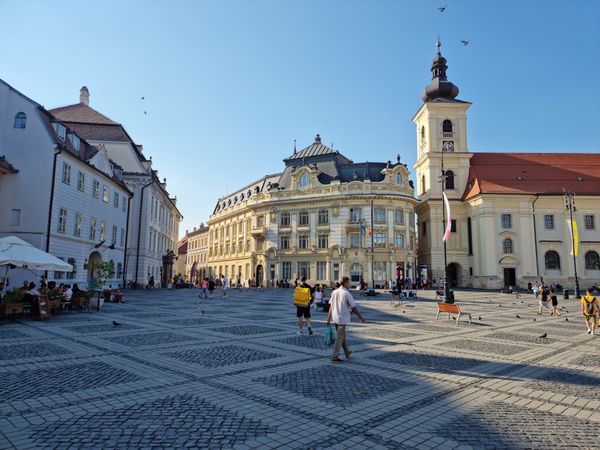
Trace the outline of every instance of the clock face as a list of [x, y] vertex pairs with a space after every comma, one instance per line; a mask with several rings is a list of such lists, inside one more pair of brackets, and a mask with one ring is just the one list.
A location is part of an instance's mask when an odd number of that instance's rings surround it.
[[443, 151], [449, 152], [453, 152], [454, 150], [454, 142], [452, 141], [444, 141], [443, 144]]

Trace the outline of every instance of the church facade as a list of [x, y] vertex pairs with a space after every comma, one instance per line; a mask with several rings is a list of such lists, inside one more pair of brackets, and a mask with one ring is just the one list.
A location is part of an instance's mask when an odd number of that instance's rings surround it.
[[[576, 263], [581, 288], [600, 282], [600, 154], [556, 153], [487, 153], [471, 152], [468, 146], [467, 113], [471, 103], [457, 99], [458, 88], [446, 78], [447, 60], [440, 54], [440, 43], [432, 65], [432, 80], [423, 93], [423, 104], [413, 118], [417, 133], [417, 159], [415, 163], [418, 199], [417, 211], [419, 240], [418, 251], [420, 274], [441, 283], [444, 273], [444, 252], [442, 239], [444, 234], [442, 188], [449, 200], [451, 215], [451, 233], [447, 245], [448, 280], [451, 287], [497, 288], [508, 286], [526, 287], [528, 282], [540, 280], [573, 288]], [[575, 260], [572, 254], [572, 239], [568, 222], [570, 212], [565, 207], [563, 191], [574, 193], [576, 210], [573, 214], [577, 224], [579, 240]]]

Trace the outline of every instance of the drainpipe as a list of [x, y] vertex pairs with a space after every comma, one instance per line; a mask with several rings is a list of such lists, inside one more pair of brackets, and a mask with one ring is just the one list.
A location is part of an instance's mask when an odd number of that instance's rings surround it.
[[129, 241], [128, 243], [128, 234], [130, 219], [130, 209], [132, 194], [130, 194], [127, 201], [127, 214], [125, 234], [125, 243], [123, 259], [123, 274], [122, 272], [123, 280], [123, 289], [127, 289], [127, 265], [128, 261], [127, 254]]
[[[539, 194], [536, 194], [536, 197], [532, 203], [533, 220], [534, 242], [535, 251], [536, 263], [536, 276], [540, 278], [539, 267], [538, 243], [537, 236], [536, 222], [535, 209], [535, 204], [539, 197]], [[539, 281], [543, 281], [542, 279]]]
[[[53, 206], [55, 186], [56, 173], [57, 157], [63, 151], [57, 146], [54, 154], [51, 186], [49, 207], [48, 216], [47, 229], [46, 246], [45, 251], [49, 254], [50, 243], [51, 223]], [[44, 276], [47, 280], [48, 276], [48, 272], [47, 269], [44, 273]]]
[[143, 211], [144, 190], [155, 182], [153, 178], [149, 183], [143, 186], [141, 190], [140, 205], [139, 217], [138, 222], [138, 231], [137, 242], [136, 257], [135, 280], [136, 286], [138, 282], [139, 262], [140, 247], [141, 237], [142, 211]]

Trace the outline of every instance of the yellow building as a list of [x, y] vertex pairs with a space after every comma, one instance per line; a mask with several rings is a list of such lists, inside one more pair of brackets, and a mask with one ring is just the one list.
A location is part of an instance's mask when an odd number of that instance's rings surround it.
[[572, 240], [567, 221], [570, 213], [564, 208], [563, 189], [576, 193], [574, 218], [579, 226], [579, 243], [576, 261], [581, 288], [600, 282], [600, 232], [598, 228], [600, 213], [600, 154], [480, 153], [470, 153], [467, 144], [467, 113], [470, 103], [456, 99], [458, 88], [446, 79], [446, 59], [440, 54], [438, 42], [438, 52], [433, 61], [432, 70], [433, 78], [423, 94], [424, 103], [413, 118], [417, 132], [417, 160], [415, 164], [419, 198], [417, 209], [419, 221], [419, 264], [423, 273], [442, 282], [444, 270], [442, 204], [442, 170], [444, 170], [444, 189], [451, 207], [452, 231], [447, 246], [448, 277], [450, 286], [493, 288], [518, 285], [524, 287], [530, 282], [541, 280], [570, 287], [574, 285], [575, 262], [571, 253]]
[[208, 275], [207, 269], [208, 267], [209, 227], [201, 223], [199, 227], [194, 227], [192, 231], [186, 233], [187, 239], [187, 251], [185, 263], [187, 279], [194, 283]]
[[416, 268], [414, 198], [413, 188], [406, 165], [401, 163], [399, 155], [396, 163], [354, 163], [338, 151], [321, 143], [321, 137], [317, 135], [313, 144], [283, 160], [285, 167], [283, 172], [267, 176], [219, 200], [209, 220], [209, 272], [215, 276], [226, 275], [234, 286], [239, 281], [246, 285], [250, 282], [265, 285], [281, 280], [292, 281], [304, 275], [313, 283], [331, 284], [345, 275], [350, 276], [354, 285], [363, 280], [381, 287], [398, 276], [414, 277]]

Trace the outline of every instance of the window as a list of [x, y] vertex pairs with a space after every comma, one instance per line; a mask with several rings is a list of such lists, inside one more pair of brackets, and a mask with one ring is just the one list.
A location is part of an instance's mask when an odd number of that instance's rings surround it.
[[308, 235], [304, 234], [300, 234], [298, 237], [298, 248], [300, 249], [304, 249], [308, 248]]
[[297, 263], [298, 269], [298, 278], [305, 277], [310, 280], [310, 266], [309, 262], [299, 262]]
[[401, 186], [403, 182], [402, 174], [400, 173], [396, 173], [395, 180], [395, 184]]
[[113, 204], [115, 208], [118, 208], [119, 206], [119, 195], [116, 191], [114, 194], [113, 200]]
[[403, 225], [404, 223], [404, 211], [402, 210], [395, 210], [394, 215], [394, 221], [396, 224]]
[[560, 268], [560, 259], [559, 255], [556, 251], [552, 250], [545, 252], [545, 268], [548, 269], [559, 270]]
[[457, 230], [457, 224], [455, 219], [451, 219], [451, 232], [455, 233]]
[[69, 185], [70, 184], [71, 174], [71, 166], [68, 164], [64, 162], [63, 164], [62, 181], [64, 183]]
[[58, 225], [57, 231], [60, 233], [65, 233], [67, 222], [67, 210], [63, 208], [60, 208], [59, 212]]
[[125, 230], [126, 229], [122, 228], [120, 230], [120, 246], [123, 247], [125, 246]]
[[77, 190], [83, 192], [85, 189], [85, 175], [80, 170], [78, 173]]
[[285, 250], [285, 249], [289, 249], [290, 245], [290, 239], [289, 235], [281, 235], [280, 238], [280, 249]]
[[63, 124], [56, 122], [55, 121], [52, 125], [59, 139], [64, 140], [66, 136], [66, 128]]
[[469, 255], [473, 255], [473, 251], [472, 232], [472, 228], [471, 219], [469, 216], [467, 219], [468, 244], [468, 253]]
[[[54, 274], [54, 279], [63, 279], [63, 277], [64, 273], [60, 271], [55, 271]], [[58, 258], [64, 261], [64, 258], [60, 257]]]
[[263, 215], [260, 215], [256, 216], [256, 227], [259, 228], [263, 227], [264, 225], [264, 217]]
[[303, 211], [299, 213], [299, 225], [303, 225], [305, 226], [309, 224], [309, 216], [308, 212], [304, 211]]
[[317, 261], [316, 267], [317, 269], [317, 279], [320, 280], [325, 280], [326, 278], [326, 262], [324, 261]]
[[68, 138], [75, 150], [79, 150], [80, 146], [80, 139], [76, 134], [72, 133], [68, 133], [67, 138], [68, 136]]
[[452, 133], [453, 131], [453, 125], [451, 121], [447, 119], [443, 121], [442, 126], [442, 131], [445, 133]]
[[427, 234], [427, 230], [426, 221], [423, 221], [422, 224], [422, 232], [423, 236], [426, 236]]
[[108, 203], [109, 199], [109, 192], [107, 186], [104, 185], [103, 188], [103, 201], [106, 203]]
[[385, 209], [376, 208], [378, 209], [374, 209], [374, 221], [377, 222], [385, 222]]
[[318, 224], [322, 225], [324, 224], [328, 224], [329, 222], [329, 217], [328, 210], [319, 210], [318, 213]]
[[318, 237], [318, 248], [321, 249], [327, 249], [328, 247], [328, 235], [326, 234], [319, 234]]
[[426, 180], [425, 175], [422, 175], [421, 180], [421, 192], [423, 195], [426, 191]]
[[73, 258], [68, 258], [67, 261], [67, 263], [71, 265], [73, 268], [74, 269], [70, 272], [67, 272], [66, 274], [66, 278], [69, 279], [75, 279], [76, 277], [76, 260]]
[[548, 214], [544, 216], [544, 223], [545, 229], [554, 229], [554, 216], [552, 215], [548, 215]]
[[396, 233], [395, 236], [394, 242], [397, 247], [399, 248], [403, 248], [405, 243], [405, 239], [404, 235], [400, 233]]
[[351, 233], [350, 236], [350, 246], [353, 248], [359, 248], [361, 244], [361, 237], [359, 233]]
[[595, 224], [594, 215], [585, 215], [584, 218], [585, 225], [585, 229], [590, 230], [594, 230], [595, 228]]
[[112, 228], [112, 234], [111, 243], [116, 245], [117, 239], [117, 233], [118, 227], [115, 225], [113, 225]]
[[78, 213], [76, 213], [75, 217], [74, 232], [74, 236], [79, 236], [81, 235], [81, 231], [82, 215]]
[[26, 127], [26, 114], [22, 112], [18, 112], [15, 116], [14, 128], [25, 129]]
[[299, 178], [298, 184], [301, 190], [307, 188], [308, 184], [308, 174], [306, 173], [302, 173]]
[[291, 262], [287, 261], [281, 263], [281, 275], [282, 279], [287, 280], [291, 279], [292, 277], [292, 271]]
[[357, 223], [361, 222], [362, 210], [359, 208], [351, 208], [350, 211], [350, 221], [353, 223]]
[[96, 232], [97, 222], [95, 218], [91, 218], [90, 220], [90, 224], [89, 239], [93, 241], [97, 240], [96, 239]]
[[512, 239], [508, 238], [503, 240], [503, 253], [506, 254], [513, 254], [513, 243]]
[[449, 170], [445, 171], [445, 189], [455, 189], [454, 179], [454, 175], [453, 171]]
[[426, 133], [425, 128], [423, 125], [421, 128], [421, 144], [424, 144], [426, 140]]
[[93, 180], [92, 194], [94, 198], [99, 198], [99, 192], [100, 186], [99, 181], [95, 180]]
[[585, 266], [586, 270], [600, 270], [600, 257], [598, 253], [595, 251], [591, 250], [585, 253]]
[[11, 216], [10, 226], [20, 226], [21, 210], [22, 209], [12, 209]]
[[385, 232], [379, 231], [375, 232], [374, 232], [373, 236], [374, 246], [377, 247], [385, 247], [386, 243], [386, 236]]
[[106, 239], [106, 224], [105, 222], [101, 222], [100, 227], [100, 239], [101, 241], [105, 241]]
[[122, 207], [122, 211], [125, 212], [126, 212], [127, 205], [126, 198], [125, 196], [122, 196], [122, 201], [121, 203]]
[[508, 229], [512, 228], [512, 215], [510, 214], [502, 214], [502, 227]]

